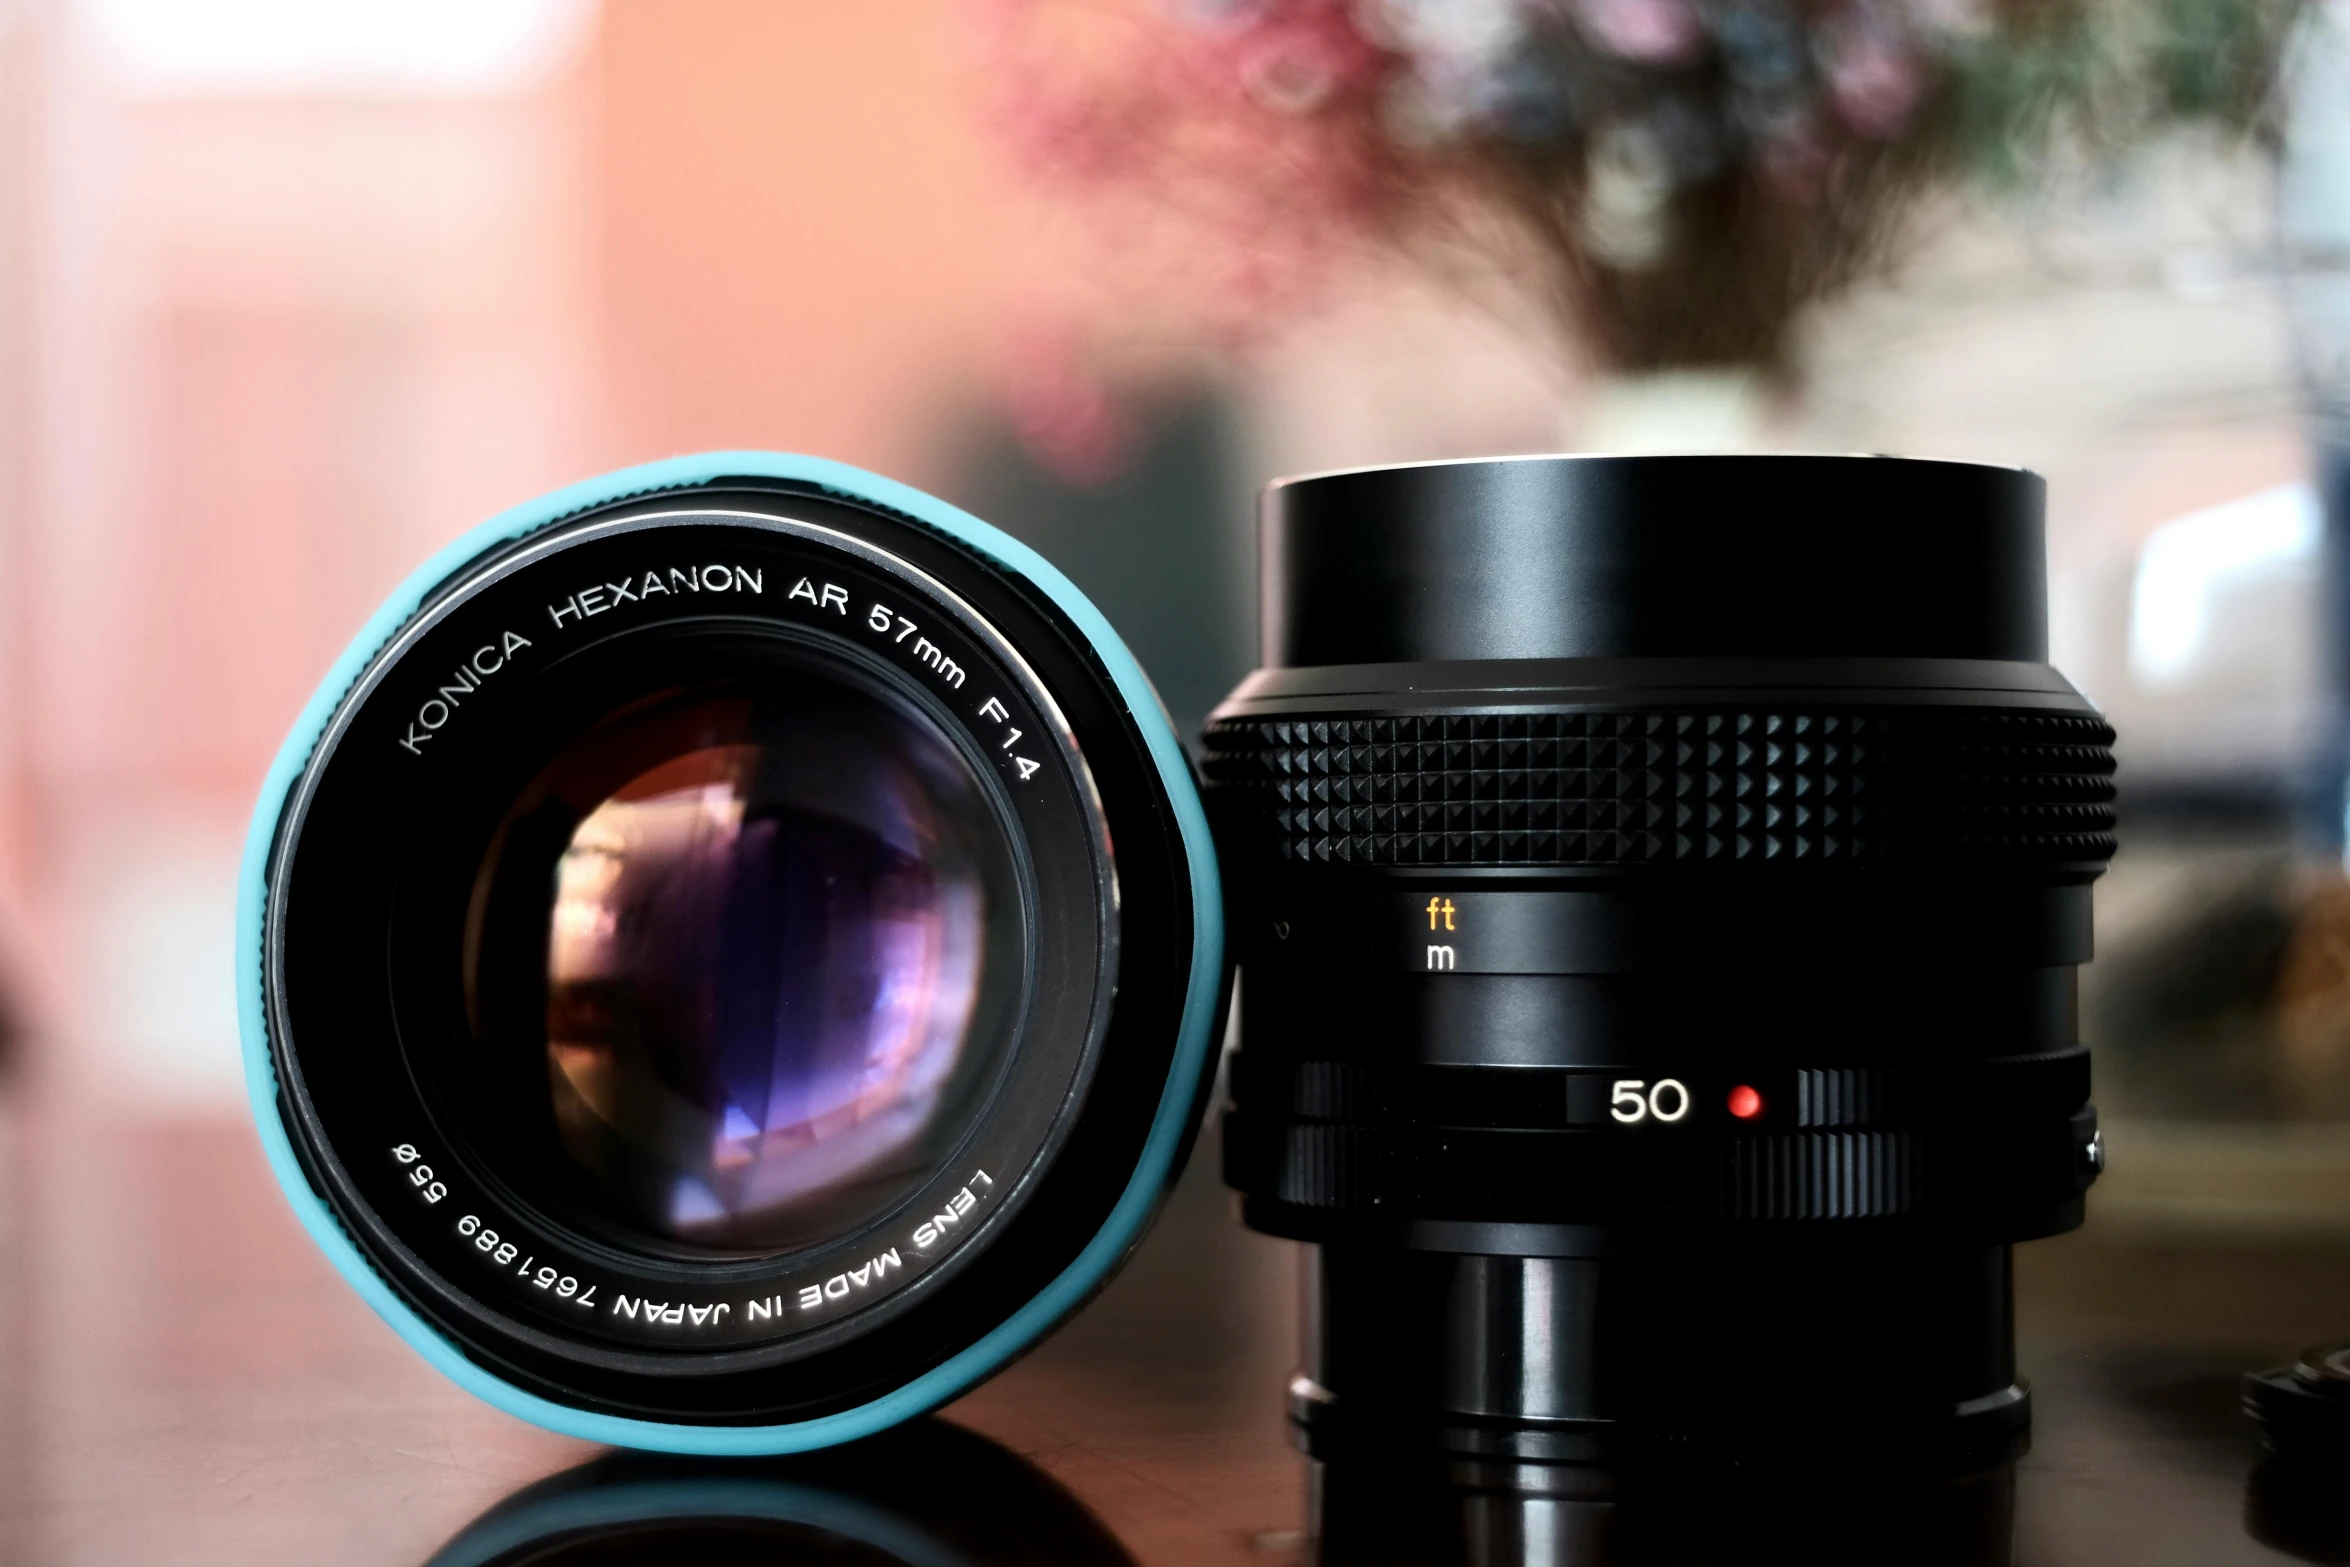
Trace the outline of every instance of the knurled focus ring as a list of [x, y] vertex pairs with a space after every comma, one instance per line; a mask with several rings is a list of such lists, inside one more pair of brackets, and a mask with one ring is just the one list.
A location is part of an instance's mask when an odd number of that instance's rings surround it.
[[1217, 720], [1205, 733], [1210, 794], [1227, 822], [1284, 861], [1398, 866], [1796, 864], [1951, 861], [2094, 870], [2114, 854], [2113, 729], [2096, 716], [2010, 709], [1706, 709]]

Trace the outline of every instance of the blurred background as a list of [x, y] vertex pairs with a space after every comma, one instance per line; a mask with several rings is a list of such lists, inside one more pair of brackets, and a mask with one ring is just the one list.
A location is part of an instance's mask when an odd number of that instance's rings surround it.
[[[1596, 154], [1558, 285], [1515, 287], [1523, 252], [1397, 203], [1296, 211], [1307, 245], [1245, 201], [1166, 202], [1095, 157], [1116, 138], [1066, 108], [1037, 7], [945, 0], [780, 5], [732, 0], [0, 0], [0, 1366], [0, 1562], [419, 1560], [477, 1509], [574, 1453], [446, 1390], [341, 1292], [284, 1214], [244, 1125], [230, 965], [235, 866], [254, 791], [296, 708], [377, 602], [425, 555], [494, 511], [591, 472], [689, 450], [739, 445], [819, 452], [932, 489], [1040, 545], [1103, 603], [1188, 725], [1254, 660], [1251, 492], [1271, 476], [1314, 468], [1519, 451], [1709, 446], [1891, 452], [2026, 464], [2049, 478], [2055, 661], [2120, 728], [2122, 852], [2099, 892], [2100, 952], [2084, 1003], [2112, 1162], [2083, 1234], [2026, 1251], [2022, 1319], [2037, 1344], [2101, 1346], [2042, 1385], [2102, 1382], [2106, 1426], [2043, 1438], [2044, 1460], [2092, 1490], [2130, 1448], [2229, 1423], [2227, 1375], [2350, 1329], [2350, 882], [2343, 879], [2344, 535], [2327, 504], [2348, 487], [2350, 64], [2325, 6], [2240, 6], [2294, 92], [2130, 118], [2127, 135], [2006, 143], [2005, 121], [1968, 131], [1965, 166], [1916, 178], [1884, 233], [1724, 338], [1610, 337], [1654, 269], [1700, 315], [1708, 280], [1645, 260], [1643, 223], [1677, 197], [1656, 136]], [[1129, 1279], [1030, 1366], [958, 1414], [1026, 1453], [1044, 1452], [1114, 1527], [1243, 1538], [1267, 1561], [1295, 1547], [1297, 1476], [1282, 1462], [1276, 1390], [1290, 1354], [1287, 1256], [1230, 1225], [1205, 1157]], [[1258, 110], [1304, 121], [1351, 89], [1333, 7], [1305, 6], [1309, 49], [1236, 67]], [[1685, 6], [1594, 5], [1584, 46], [1664, 69]], [[1888, 148], [1910, 132], [1881, 60], [1846, 121]], [[1266, 9], [1200, 3], [1132, 25], [1225, 40]], [[1141, 1412], [1073, 1438], [1058, 1411], [1108, 1386]], [[2148, 1496], [2134, 1561], [2154, 1561], [2193, 1484]], [[2079, 1526], [2056, 1482], [2025, 1513], [2044, 1541]], [[1948, 15], [1963, 55], [2000, 6], [1876, 7]], [[2231, 1518], [2240, 1465], [2195, 1459]], [[1422, 128], [1400, 142], [1440, 164], [1463, 144]], [[2154, 1375], [2130, 1356], [2157, 1341], [2189, 1357]], [[1146, 1482], [1121, 1443], [1164, 1460]]]

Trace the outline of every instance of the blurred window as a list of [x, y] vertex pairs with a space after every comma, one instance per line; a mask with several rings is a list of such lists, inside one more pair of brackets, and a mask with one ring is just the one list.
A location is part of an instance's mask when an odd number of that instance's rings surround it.
[[2129, 664], [2135, 680], [2150, 690], [2169, 690], [2277, 675], [2296, 666], [2299, 651], [2315, 640], [2314, 604], [2322, 528], [2319, 500], [2311, 487], [2295, 483], [2183, 515], [2160, 526], [2139, 551], [2129, 615]]
[[596, 11], [595, 0], [82, 0], [82, 8], [127, 91], [146, 96], [183, 96], [500, 94], [529, 90], [561, 70], [584, 44]]

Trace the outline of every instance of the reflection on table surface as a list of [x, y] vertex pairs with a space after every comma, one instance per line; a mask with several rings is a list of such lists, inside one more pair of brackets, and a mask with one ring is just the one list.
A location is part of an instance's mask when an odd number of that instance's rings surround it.
[[1075, 1567], [1129, 1567], [1133, 1559], [1090, 1511], [1046, 1472], [984, 1437], [934, 1418], [849, 1447], [785, 1460], [729, 1462], [610, 1452], [506, 1497], [434, 1554], [428, 1567], [562, 1567], [679, 1562], [721, 1564], [810, 1560], [929, 1567], [1050, 1562]]
[[[1064, 1485], [999, 1444], [934, 1418], [844, 1450], [789, 1459], [743, 1463], [606, 1454], [506, 1498], [435, 1553], [427, 1567], [566, 1567], [817, 1560], [927, 1567], [1003, 1567], [1027, 1563], [1127, 1567], [1136, 1559]], [[1317, 1477], [1321, 1561], [1363, 1564], [1457, 1564], [1468, 1567], [1804, 1558], [1813, 1562], [1883, 1560], [1965, 1567], [2008, 1562], [2014, 1495], [2012, 1468], [1940, 1484], [1856, 1491], [1829, 1478], [1765, 1490], [1729, 1482], [1649, 1491], [1583, 1470], [1526, 1487], [1421, 1483], [1389, 1470], [1348, 1478], [1327, 1470]], [[1286, 1533], [1260, 1536], [1257, 1554], [1277, 1559], [1297, 1554]]]
[[[1307, 1560], [1308, 1479], [1280, 1413], [1295, 1328], [1289, 1248], [1241, 1230], [1229, 1217], [1209, 1144], [1133, 1266], [1079, 1319], [1020, 1364], [922, 1426], [858, 1449], [767, 1465], [698, 1465], [619, 1457], [515, 1423], [450, 1388], [381, 1326], [316, 1256], [270, 1185], [248, 1130], [232, 1118], [126, 1119], [102, 1106], [18, 1090], [0, 1112], [0, 1564], [602, 1562], [686, 1561], [1296, 1563]], [[1543, 1559], [1544, 1541], [1611, 1538], [1621, 1560], [1755, 1559], [1758, 1540], [1900, 1561], [2007, 1559], [2029, 1567], [2343, 1559], [2307, 1499], [2270, 1474], [2248, 1495], [2257, 1450], [2237, 1404], [2237, 1375], [2350, 1331], [2350, 1246], [2324, 1234], [2152, 1228], [2093, 1219], [2086, 1231], [2019, 1252], [2019, 1329], [2038, 1408], [2034, 1450], [2015, 1473], [1904, 1497], [1822, 1476], [1799, 1490], [1695, 1489], [1656, 1505], [1597, 1493], [1532, 1507], [1321, 1478], [1332, 1504], [1332, 1560], [1410, 1560], [1412, 1518], [1435, 1506], [1492, 1559]], [[523, 1548], [538, 1517], [637, 1530], [632, 1537]], [[699, 1537], [661, 1536], [692, 1519], [624, 1520], [636, 1503], [705, 1508]]]
[[[507, 1497], [436, 1552], [426, 1567], [643, 1567], [817, 1561], [919, 1567], [1130, 1566], [1137, 1560], [1067, 1488], [996, 1442], [929, 1418], [855, 1447], [785, 1460], [730, 1462], [607, 1453]], [[1733, 1481], [1620, 1483], [1618, 1477], [1571, 1471], [1536, 1486], [1415, 1484], [1386, 1470], [1345, 1484], [1326, 1470], [1315, 1477], [1319, 1560], [1330, 1564], [1484, 1567], [1801, 1560], [1817, 1564], [1897, 1561], [1915, 1567], [1998, 1567], [2013, 1561], [2016, 1472], [2011, 1466], [1943, 1482], [1858, 1489], [1825, 1474], [1762, 1488]], [[2339, 1561], [2350, 1536], [2338, 1502], [2338, 1476], [2288, 1470], [2271, 1461], [2255, 1472], [2246, 1525], [2256, 1537], [2310, 1561]], [[1288, 1533], [1264, 1534], [1256, 1554], [1278, 1560], [1298, 1553]]]

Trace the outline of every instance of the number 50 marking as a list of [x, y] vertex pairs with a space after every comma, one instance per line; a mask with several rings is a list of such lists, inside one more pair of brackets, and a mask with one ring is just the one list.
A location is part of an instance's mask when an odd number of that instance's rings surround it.
[[1616, 1080], [1613, 1084], [1610, 1101], [1610, 1115], [1621, 1124], [1633, 1124], [1650, 1119], [1667, 1123], [1677, 1122], [1687, 1114], [1691, 1103], [1688, 1091], [1680, 1081], [1667, 1078], [1650, 1085], [1643, 1080]]

